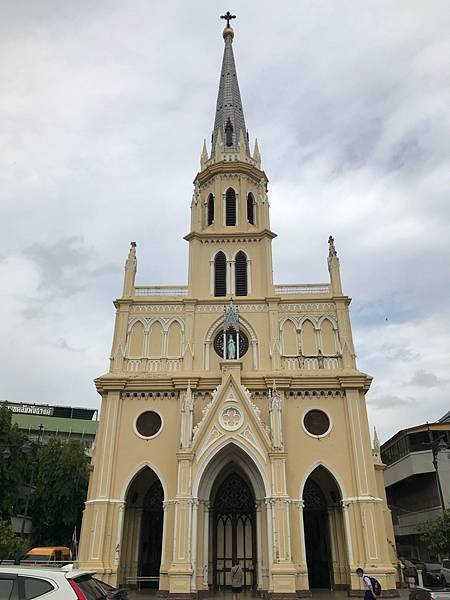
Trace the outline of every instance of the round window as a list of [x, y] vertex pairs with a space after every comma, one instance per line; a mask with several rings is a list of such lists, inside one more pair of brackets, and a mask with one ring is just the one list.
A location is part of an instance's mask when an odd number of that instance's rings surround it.
[[328, 432], [330, 425], [330, 420], [328, 416], [323, 410], [314, 409], [307, 412], [304, 417], [303, 421], [306, 431], [312, 435], [321, 436]]
[[[233, 330], [229, 331], [226, 335], [227, 351], [227, 356], [230, 351], [230, 346], [228, 345], [230, 342], [230, 338], [233, 340], [231, 346], [234, 347], [233, 354], [236, 359], [236, 350], [237, 338], [239, 338], [239, 358], [245, 355], [248, 350], [249, 346], [248, 338], [243, 331], [239, 331], [239, 335]], [[214, 337], [214, 348], [216, 353], [223, 359], [224, 353], [224, 331], [222, 330]]]
[[154, 411], [146, 411], [139, 415], [136, 421], [136, 430], [141, 436], [149, 438], [155, 436], [161, 429], [162, 425], [162, 421], [160, 415]]

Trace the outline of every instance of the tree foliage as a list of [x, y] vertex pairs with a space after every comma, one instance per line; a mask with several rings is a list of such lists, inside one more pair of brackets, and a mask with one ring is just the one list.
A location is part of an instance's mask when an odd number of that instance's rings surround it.
[[[30, 457], [22, 451], [22, 447], [26, 441], [25, 435], [18, 429], [17, 425], [12, 423], [12, 412], [4, 406], [0, 406], [0, 519], [8, 520], [13, 514], [19, 510], [17, 503], [20, 496], [19, 491], [20, 486], [28, 480], [30, 471]], [[9, 449], [10, 457], [4, 457], [4, 451]]]
[[450, 510], [446, 510], [442, 516], [432, 521], [427, 521], [418, 525], [418, 530], [424, 545], [430, 552], [442, 554], [446, 556], [450, 555]]
[[21, 538], [16, 534], [12, 531], [11, 526], [9, 521], [5, 520], [0, 520], [0, 560], [10, 559], [14, 558], [15, 554], [22, 548], [23, 542]]
[[55, 438], [45, 446], [39, 449], [37, 456], [37, 473], [35, 483], [36, 487], [31, 508], [31, 514], [33, 523], [32, 540], [35, 545], [69, 545], [74, 527], [79, 527], [87, 492], [88, 478], [88, 466], [89, 460], [81, 443], [75, 440], [65, 443]]

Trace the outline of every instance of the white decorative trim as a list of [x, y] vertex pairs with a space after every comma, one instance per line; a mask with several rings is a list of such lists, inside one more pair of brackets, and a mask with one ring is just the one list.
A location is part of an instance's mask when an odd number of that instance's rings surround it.
[[342, 504], [346, 503], [346, 505], [350, 504], [361, 503], [383, 503], [383, 499], [381, 498], [376, 497], [372, 496], [358, 496], [356, 497], [346, 497], [341, 500]]

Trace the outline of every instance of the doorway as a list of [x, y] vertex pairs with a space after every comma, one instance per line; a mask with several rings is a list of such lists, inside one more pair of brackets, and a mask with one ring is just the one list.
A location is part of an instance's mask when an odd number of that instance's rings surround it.
[[142, 586], [158, 588], [161, 562], [164, 519], [163, 506], [164, 494], [162, 485], [157, 475], [152, 469], [145, 466], [135, 477], [131, 483], [126, 495], [126, 505], [124, 517], [122, 539], [118, 577], [119, 584], [124, 585], [144, 577], [149, 578]]
[[243, 571], [243, 586], [255, 590], [257, 585], [256, 560], [256, 522], [255, 497], [249, 485], [239, 473], [231, 472], [222, 481], [216, 489], [213, 499], [213, 577], [214, 587], [218, 589], [231, 586], [231, 568], [237, 559]]

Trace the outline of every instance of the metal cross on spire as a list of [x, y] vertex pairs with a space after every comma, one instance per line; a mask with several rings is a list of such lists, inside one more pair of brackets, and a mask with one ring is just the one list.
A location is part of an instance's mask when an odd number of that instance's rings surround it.
[[230, 20], [237, 18], [235, 17], [237, 16], [233, 15], [228, 11], [227, 12], [225, 15], [220, 16], [221, 19], [226, 19], [227, 23], [227, 28], [231, 27], [230, 26]]

